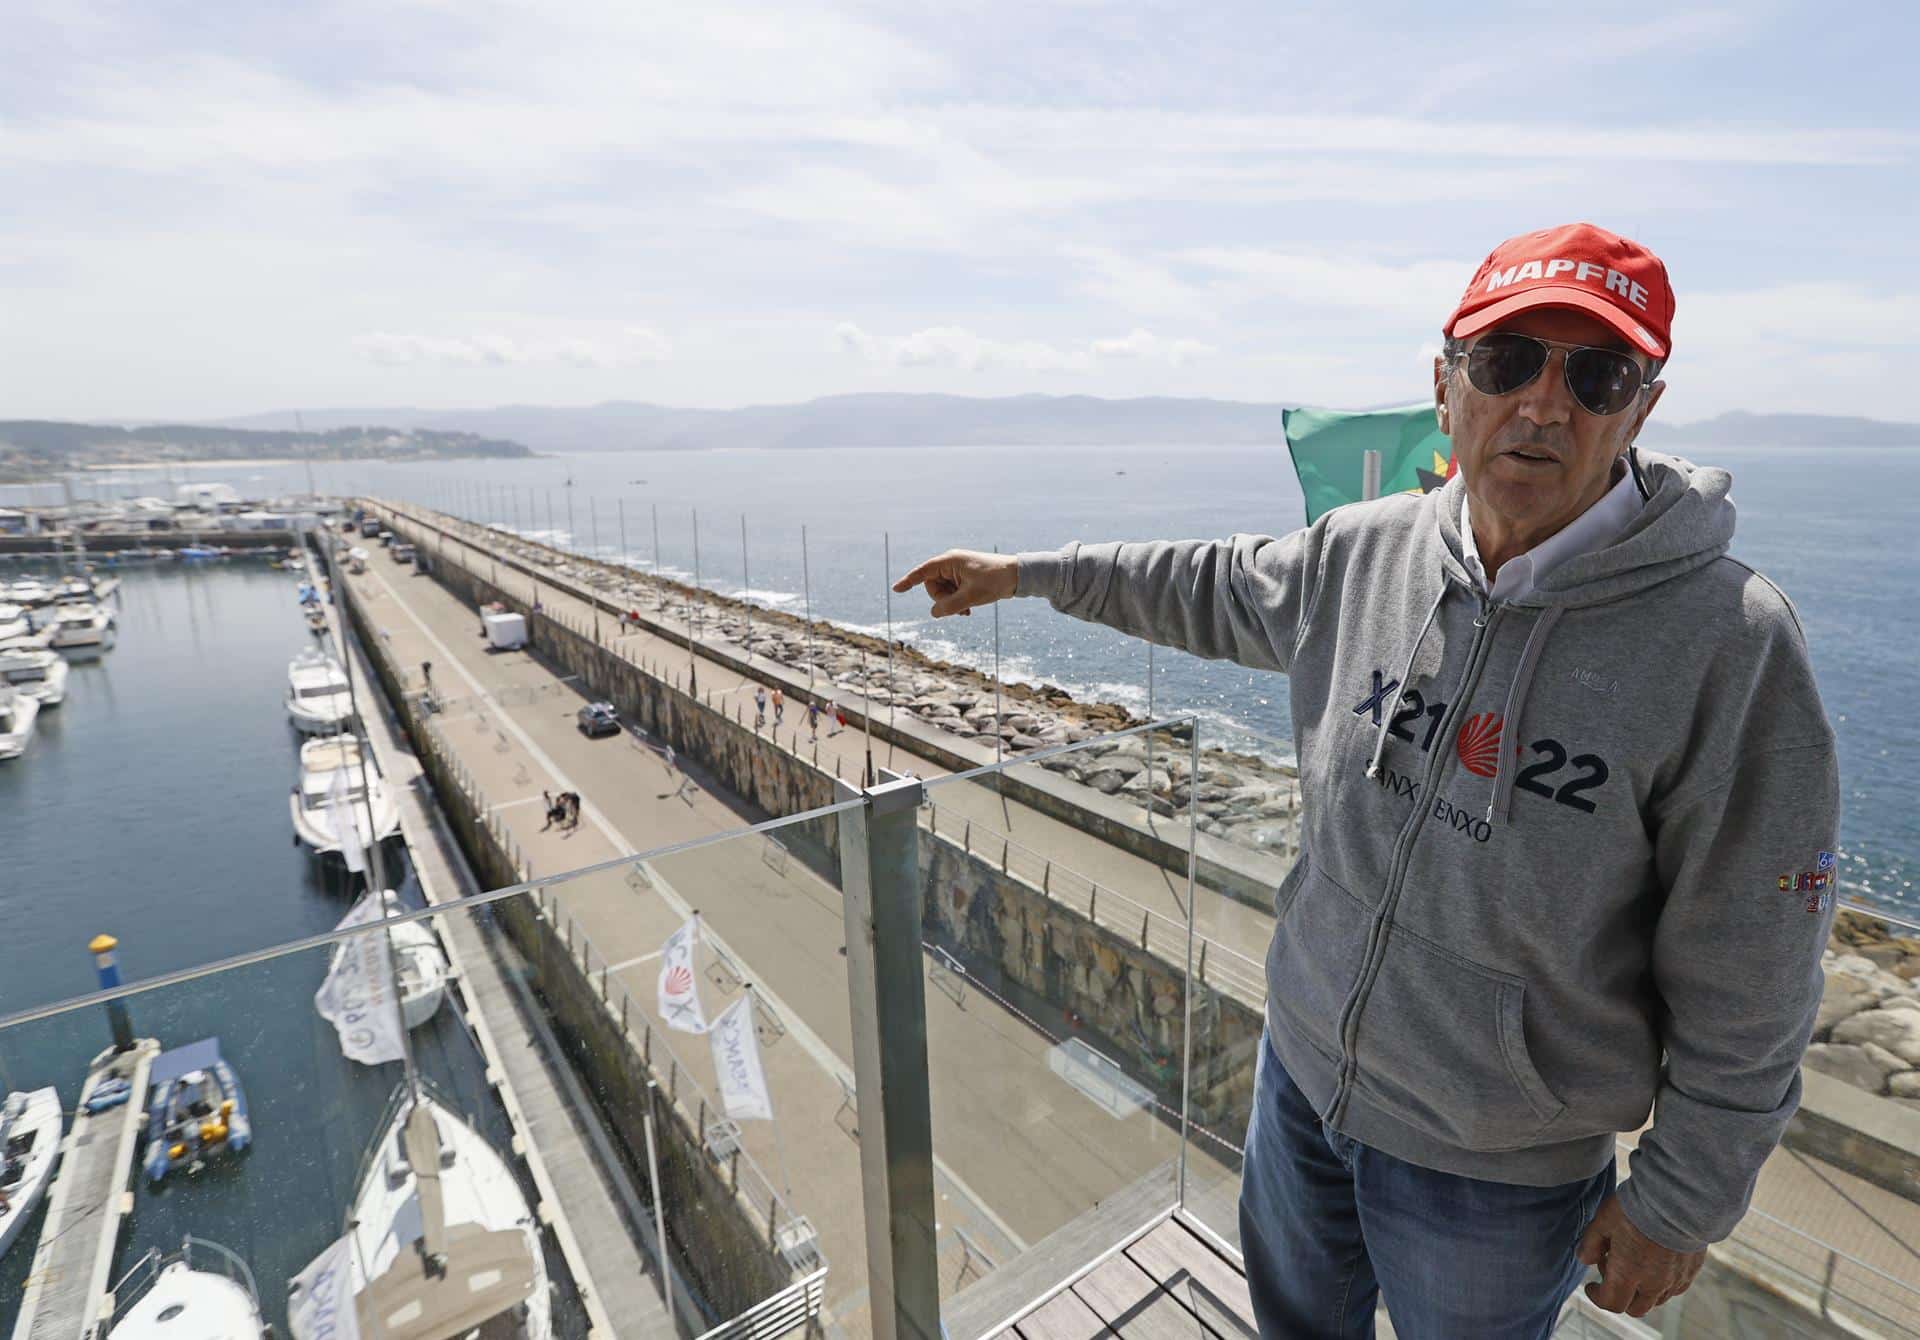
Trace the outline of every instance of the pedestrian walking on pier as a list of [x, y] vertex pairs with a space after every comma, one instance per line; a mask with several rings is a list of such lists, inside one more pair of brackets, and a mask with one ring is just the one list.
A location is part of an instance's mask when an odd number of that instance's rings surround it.
[[817, 701], [810, 700], [808, 704], [808, 722], [810, 733], [810, 739], [817, 741], [819, 723], [821, 712]]
[[545, 823], [540, 831], [546, 831], [558, 823], [564, 820], [566, 812], [564, 802], [556, 800], [549, 791], [543, 790], [542, 797], [545, 810]]
[[767, 693], [764, 686], [758, 686], [755, 691], [754, 699], [756, 708], [756, 730], [763, 728], [765, 724], [767, 701]]
[[431, 678], [432, 664], [430, 660], [423, 660], [421, 666], [423, 685], [430, 693], [433, 687]]
[[829, 731], [829, 739], [847, 729], [847, 722], [843, 706], [836, 699], [831, 706], [832, 713], [836, 724], [834, 728]]
[[772, 692], [771, 699], [774, 716], [774, 724], [777, 726], [781, 724], [783, 719], [785, 698], [781, 688], [777, 685]]
[[[1822, 959], [1836, 910], [1839, 787], [1834, 735], [1819, 696], [1803, 624], [1780, 589], [1730, 553], [1737, 523], [1729, 473], [1633, 445], [1663, 391], [1675, 302], [1665, 265], [1643, 245], [1584, 223], [1515, 236], [1488, 255], [1445, 324], [1432, 371], [1436, 424], [1453, 451], [1413, 489], [1330, 509], [1288, 536], [1074, 545], [1009, 556], [953, 549], [917, 565], [893, 589], [925, 585], [941, 618], [1021, 595], [1160, 644], [1288, 676], [1301, 786], [1301, 853], [1279, 888], [1238, 1215], [1248, 1283], [1261, 1336], [1370, 1335], [1380, 1297], [1401, 1336], [1546, 1336], [1588, 1267], [1595, 1306], [1638, 1318], [1689, 1289], [1713, 1244], [1732, 1234], [1802, 1098], [1801, 1062], [1822, 1007]], [[1616, 1137], [1640, 1131], [1626, 1178], [1616, 1185]]]

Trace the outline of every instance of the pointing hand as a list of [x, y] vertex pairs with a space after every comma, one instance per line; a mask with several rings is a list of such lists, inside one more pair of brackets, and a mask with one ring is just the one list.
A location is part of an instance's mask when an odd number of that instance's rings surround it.
[[1017, 560], [1011, 556], [955, 549], [924, 561], [893, 585], [893, 590], [901, 594], [923, 583], [932, 601], [931, 614], [936, 618], [959, 614], [970, 614], [973, 608], [1015, 595], [1018, 570]]

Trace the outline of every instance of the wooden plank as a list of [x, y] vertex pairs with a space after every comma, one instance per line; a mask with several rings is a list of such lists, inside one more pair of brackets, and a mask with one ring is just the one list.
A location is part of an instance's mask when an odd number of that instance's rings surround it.
[[943, 1322], [952, 1340], [970, 1340], [994, 1333], [1036, 1299], [1053, 1297], [1073, 1281], [1095, 1257], [1132, 1239], [1177, 1199], [1177, 1165], [1170, 1163], [1147, 1174], [1131, 1186], [1119, 1190], [966, 1289], [943, 1307]]
[[1114, 1332], [1128, 1340], [1191, 1340], [1202, 1332], [1193, 1314], [1180, 1305], [1145, 1271], [1123, 1254], [1109, 1259], [1076, 1282], [1071, 1291], [1088, 1305]]
[[1115, 1334], [1085, 1302], [1070, 1292], [1061, 1292], [1023, 1319], [1014, 1330], [1000, 1333], [1004, 1337], [1018, 1336], [1023, 1340], [1113, 1340]]
[[1174, 1219], [1162, 1224], [1129, 1246], [1125, 1254], [1210, 1328], [1224, 1335], [1255, 1337], [1258, 1331], [1244, 1274], [1210, 1244]]

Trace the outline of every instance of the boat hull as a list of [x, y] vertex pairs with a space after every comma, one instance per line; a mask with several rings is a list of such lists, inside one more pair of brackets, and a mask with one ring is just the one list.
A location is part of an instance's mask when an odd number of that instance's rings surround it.
[[0, 1165], [7, 1161], [4, 1151], [23, 1141], [28, 1146], [19, 1156], [17, 1175], [7, 1181], [4, 1169], [0, 1169], [0, 1190], [5, 1190], [10, 1207], [0, 1215], [0, 1258], [15, 1243], [42, 1200], [58, 1160], [62, 1131], [62, 1110], [56, 1089], [49, 1087], [22, 1094], [19, 1112], [5, 1121], [4, 1139], [0, 1139]]

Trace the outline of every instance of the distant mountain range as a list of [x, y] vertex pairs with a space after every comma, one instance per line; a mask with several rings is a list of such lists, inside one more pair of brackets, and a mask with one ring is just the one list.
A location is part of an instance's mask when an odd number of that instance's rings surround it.
[[306, 431], [264, 431], [225, 426], [187, 425], [120, 426], [25, 420], [0, 422], [0, 479], [27, 479], [78, 466], [222, 459], [367, 459], [400, 460], [457, 457], [527, 457], [534, 453], [518, 442], [423, 426], [393, 427], [340, 426]]
[[[310, 428], [341, 428], [376, 422], [404, 429], [432, 428], [524, 442], [542, 451], [819, 447], [905, 447], [943, 445], [1233, 445], [1283, 442], [1282, 405], [1195, 398], [1104, 399], [1095, 397], [1029, 395], [989, 399], [934, 394], [876, 393], [825, 397], [801, 403], [722, 410], [685, 409], [624, 400], [580, 407], [513, 405], [487, 409], [432, 410], [406, 407], [302, 411]], [[1733, 413], [1686, 425], [1648, 424], [1647, 445], [1920, 445], [1920, 425], [1838, 416]], [[292, 414], [277, 413], [224, 421], [229, 428], [287, 428]]]

